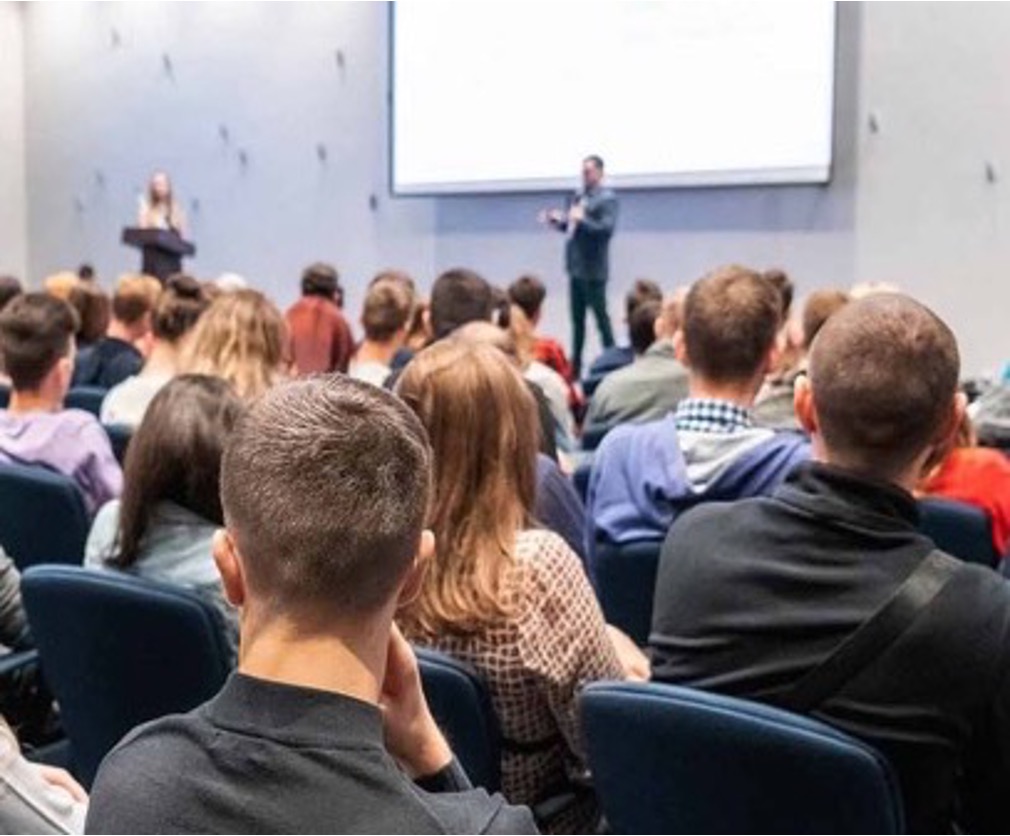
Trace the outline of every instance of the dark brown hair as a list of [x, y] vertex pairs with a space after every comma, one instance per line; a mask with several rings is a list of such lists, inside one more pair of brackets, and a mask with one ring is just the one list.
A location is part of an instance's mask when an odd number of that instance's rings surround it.
[[76, 312], [69, 304], [46, 293], [35, 293], [18, 295], [0, 314], [0, 353], [6, 373], [10, 376], [14, 390], [21, 391], [37, 389], [59, 360], [69, 354], [78, 323]]
[[651, 301], [662, 303], [663, 297], [662, 290], [656, 282], [649, 279], [637, 279], [626, 295], [625, 304], [626, 319], [629, 323], [635, 309], [644, 302]]
[[542, 281], [534, 275], [523, 275], [511, 284], [508, 289], [508, 294], [510, 301], [521, 309], [528, 319], [532, 322], [539, 313], [546, 296], [546, 289]]
[[430, 318], [434, 339], [442, 339], [458, 327], [472, 321], [490, 321], [494, 305], [492, 289], [486, 280], [474, 271], [464, 268], [454, 268], [443, 273], [437, 278], [432, 288], [430, 303]]
[[688, 362], [693, 372], [713, 382], [732, 383], [748, 381], [758, 374], [775, 340], [781, 317], [781, 300], [778, 291], [762, 274], [741, 266], [728, 266], [714, 271], [693, 284], [684, 303], [683, 333]]
[[628, 324], [629, 337], [635, 355], [642, 355], [655, 341], [655, 324], [662, 311], [662, 303], [654, 300], [649, 300], [637, 306], [631, 313]]
[[152, 318], [152, 331], [155, 337], [168, 343], [175, 344], [194, 327], [202, 314], [210, 306], [210, 300], [199, 281], [185, 274], [175, 274], [169, 278], [155, 306]]
[[308, 377], [274, 387], [252, 405], [227, 446], [222, 465], [221, 487], [226, 524], [238, 543], [250, 592], [277, 610], [298, 609], [344, 616], [371, 613], [387, 603], [415, 556], [427, 510], [430, 486], [430, 451], [423, 427], [413, 413], [393, 394], [340, 374]]
[[340, 287], [338, 270], [332, 265], [324, 262], [317, 262], [304, 269], [300, 283], [303, 296], [319, 296], [336, 301], [339, 292], [341, 303], [344, 296]]
[[930, 309], [901, 294], [873, 295], [847, 305], [828, 318], [811, 347], [809, 377], [821, 434], [828, 449], [867, 472], [889, 475], [900, 471], [915, 459], [941, 429], [950, 412], [958, 383], [960, 363], [956, 339], [948, 327]]
[[92, 282], [82, 281], [70, 289], [68, 301], [76, 310], [79, 318], [79, 327], [76, 335], [78, 347], [88, 346], [95, 343], [104, 337], [109, 324], [111, 313], [111, 302], [108, 295]]
[[15, 277], [5, 275], [0, 277], [0, 312], [4, 309], [10, 301], [23, 293], [23, 287], [19, 279]]
[[794, 284], [787, 274], [783, 270], [776, 268], [765, 270], [762, 276], [774, 286], [780, 298], [781, 322], [784, 323], [790, 318], [794, 296]]
[[392, 280], [383, 280], [370, 285], [365, 298], [362, 316], [362, 324], [366, 339], [378, 342], [386, 342], [393, 338], [400, 330], [406, 328], [412, 309], [412, 299], [402, 284]]
[[242, 402], [225, 380], [205, 375], [183, 375], [173, 379], [160, 390], [151, 402], [128, 447], [124, 470], [124, 486], [119, 515], [119, 530], [115, 553], [106, 562], [120, 568], [129, 568], [140, 559], [145, 536], [149, 530], [155, 510], [160, 503], [171, 502], [214, 524], [223, 525], [219, 485], [219, 474], [224, 446], [242, 412]]
[[829, 317], [847, 304], [849, 300], [848, 294], [840, 290], [820, 290], [812, 293], [806, 301], [803, 311], [803, 345], [808, 351], [814, 339]]

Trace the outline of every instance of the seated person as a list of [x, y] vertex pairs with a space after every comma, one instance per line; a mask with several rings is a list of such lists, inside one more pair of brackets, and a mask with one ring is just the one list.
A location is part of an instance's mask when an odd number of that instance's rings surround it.
[[285, 316], [291, 343], [294, 365], [299, 375], [337, 371], [346, 373], [354, 348], [354, 341], [338, 300], [342, 300], [343, 295], [337, 271], [333, 266], [325, 263], [316, 263], [305, 269], [301, 281], [302, 298], [289, 308]]
[[[633, 345], [624, 346], [614, 346], [605, 349], [592, 363], [585, 381], [586, 395], [591, 395], [600, 382], [607, 374], [632, 363], [634, 359]], [[638, 279], [625, 297], [625, 322], [630, 326], [632, 313], [638, 305], [648, 301], [653, 301], [661, 304], [663, 299], [662, 291], [657, 283], [648, 279]]]
[[122, 474], [104, 430], [92, 414], [78, 409], [63, 410], [63, 403], [73, 373], [75, 354], [73, 337], [76, 329], [76, 315], [67, 303], [44, 293], [28, 293], [18, 297], [0, 313], [0, 354], [13, 383], [8, 410], [0, 410], [0, 462], [48, 467], [73, 479], [81, 490], [87, 511], [92, 514], [107, 501], [118, 496], [122, 488]]
[[226, 527], [215, 538], [215, 557], [229, 601], [241, 609], [241, 656], [238, 669], [215, 698], [188, 714], [165, 717], [135, 729], [105, 758], [93, 785], [87, 824], [88, 833], [422, 833], [535, 833], [530, 814], [469, 785], [427, 708], [413, 653], [391, 622], [396, 609], [416, 594], [435, 543], [424, 527], [431, 481], [429, 444], [417, 418], [392, 394], [344, 376], [331, 374], [277, 386], [255, 402], [230, 439], [222, 462], [221, 495]]
[[1010, 459], [1001, 451], [978, 446], [971, 420], [966, 413], [957, 434], [955, 446], [943, 461], [920, 482], [918, 489], [920, 493], [970, 504], [982, 509], [990, 519], [995, 554], [1002, 556], [1010, 555]]
[[387, 279], [371, 282], [365, 297], [361, 321], [364, 332], [364, 338], [348, 368], [351, 376], [380, 387], [389, 375], [393, 359], [406, 343], [408, 321], [413, 307], [413, 296], [402, 281]]
[[[1004, 832], [1010, 823], [1005, 797], [1010, 768], [1010, 588], [996, 572], [943, 555], [917, 528], [917, 505], [912, 492], [922, 475], [945, 456], [964, 414], [965, 398], [957, 392], [959, 357], [954, 335], [933, 313], [908, 297], [888, 294], [852, 302], [829, 319], [811, 346], [809, 379], [798, 381], [795, 402], [801, 425], [812, 435], [815, 462], [801, 465], [773, 496], [699, 507], [677, 521], [663, 546], [657, 581], [652, 637], [654, 678], [806, 711], [877, 748], [896, 770], [909, 833]], [[824, 676], [835, 654], [856, 632], [896, 599], [904, 611], [893, 632], [859, 653], [845, 677]]]
[[677, 516], [700, 502], [733, 499], [771, 493], [797, 464], [809, 457], [809, 445], [800, 435], [755, 427], [749, 411], [774, 357], [781, 309], [777, 292], [760, 274], [737, 265], [717, 270], [696, 282], [686, 296], [678, 351], [689, 371], [689, 396], [680, 402], [676, 411], [653, 423], [619, 425], [604, 438], [594, 457], [587, 495], [587, 540], [591, 551], [598, 540], [617, 544], [646, 539], [662, 539]]
[[104, 398], [101, 409], [102, 424], [117, 424], [135, 427], [139, 425], [151, 401], [161, 388], [177, 373], [182, 340], [191, 330], [210, 303], [199, 282], [190, 276], [180, 274], [170, 277], [154, 308], [152, 319], [152, 333], [151, 350], [140, 373], [113, 387]]
[[531, 326], [532, 340], [530, 351], [532, 359], [545, 365], [557, 372], [569, 385], [574, 382], [572, 368], [560, 343], [537, 332], [541, 321], [543, 306], [546, 295], [546, 289], [542, 281], [535, 276], [525, 274], [510, 285], [507, 292], [510, 302], [520, 308]]
[[78, 351], [96, 345], [106, 336], [110, 324], [112, 303], [108, 294], [92, 281], [80, 280], [70, 289], [67, 300], [78, 314], [78, 329], [75, 337]]
[[600, 384], [591, 398], [586, 418], [588, 426], [610, 426], [625, 422], [642, 423], [661, 418], [674, 409], [688, 393], [688, 372], [676, 357], [674, 338], [680, 327], [680, 312], [685, 294], [681, 293], [666, 299], [662, 305], [651, 301], [638, 306], [629, 319], [629, 331], [636, 356], [632, 364], [609, 374]]
[[216, 377], [185, 374], [170, 381], [156, 395], [128, 447], [122, 499], [109, 502], [97, 514], [85, 547], [85, 566], [111, 569], [196, 590], [218, 605], [230, 626], [235, 627], [232, 609], [224, 604], [219, 576], [213, 561], [212, 542], [215, 532], [224, 524], [219, 493], [219, 474], [223, 449], [242, 413], [243, 405], [228, 383]]
[[108, 389], [140, 371], [149, 348], [152, 312], [161, 290], [161, 283], [153, 277], [142, 275], [126, 275], [121, 278], [112, 300], [112, 318], [105, 337], [79, 351], [72, 386], [91, 386]]
[[998, 447], [1010, 453], [1010, 381], [1004, 381], [993, 386], [980, 396], [969, 408], [975, 430], [980, 443], [992, 447]]
[[[434, 559], [415, 597], [397, 618], [408, 639], [444, 651], [474, 666], [486, 678], [505, 741], [502, 765], [503, 792], [513, 803], [535, 804], [565, 788], [587, 768], [578, 725], [576, 695], [585, 683], [603, 679], [624, 679], [630, 672], [646, 673], [643, 656], [634, 647], [621, 664], [631, 640], [611, 636], [579, 559], [555, 533], [544, 530], [532, 519], [536, 474], [536, 413], [533, 399], [518, 372], [498, 350], [458, 339], [444, 341], [419, 353], [404, 371], [396, 391], [419, 416], [432, 443], [435, 493], [429, 517], [436, 542]], [[588, 795], [551, 826], [556, 829], [590, 833], [597, 814], [595, 800]]]

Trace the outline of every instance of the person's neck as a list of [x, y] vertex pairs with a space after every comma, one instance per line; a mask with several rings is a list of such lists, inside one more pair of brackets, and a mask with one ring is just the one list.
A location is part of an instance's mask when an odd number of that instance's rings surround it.
[[107, 338], [117, 339], [131, 344], [135, 341], [136, 336], [126, 324], [114, 319], [109, 324], [106, 334]]
[[355, 360], [360, 363], [369, 362], [373, 362], [388, 366], [391, 362], [400, 346], [394, 341], [384, 342], [378, 342], [365, 339], [360, 346], [355, 356]]
[[927, 455], [920, 456], [906, 468], [896, 473], [882, 472], [845, 456], [836, 454], [826, 448], [821, 436], [816, 433], [811, 437], [811, 456], [816, 461], [846, 471], [854, 476], [877, 482], [887, 483], [904, 490], [911, 494], [916, 492], [924, 469]]
[[8, 410], [12, 414], [20, 414], [32, 412], [59, 412], [63, 406], [63, 396], [54, 388], [44, 386], [37, 390], [12, 390]]
[[742, 382], [716, 382], [700, 378], [696, 375], [691, 375], [689, 386], [689, 397], [717, 400], [729, 402], [748, 410], [753, 407], [755, 397], [760, 387], [761, 379]]
[[177, 372], [178, 358], [178, 352], [176, 347], [167, 341], [157, 339], [153, 344], [142, 371], [142, 375], [173, 375]]
[[256, 678], [345, 695], [374, 704], [378, 703], [386, 661], [391, 617], [385, 619], [385, 629], [378, 625], [357, 624], [349, 628], [331, 629], [306, 629], [301, 619], [275, 618], [257, 626], [243, 612], [238, 669], [240, 673]]

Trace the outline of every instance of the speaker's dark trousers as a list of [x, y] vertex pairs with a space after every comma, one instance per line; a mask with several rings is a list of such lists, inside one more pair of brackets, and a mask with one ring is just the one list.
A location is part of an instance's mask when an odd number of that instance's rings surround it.
[[585, 340], [585, 320], [588, 307], [594, 314], [603, 347], [608, 348], [614, 346], [614, 339], [610, 319], [607, 311], [606, 296], [607, 283], [602, 281], [588, 281], [570, 275], [569, 282], [573, 340], [572, 358], [573, 372], [576, 378], [581, 377], [582, 357]]

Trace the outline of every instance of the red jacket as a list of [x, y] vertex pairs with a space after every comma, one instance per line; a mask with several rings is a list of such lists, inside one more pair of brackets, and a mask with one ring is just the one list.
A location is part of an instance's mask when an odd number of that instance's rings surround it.
[[349, 327], [341, 311], [333, 301], [320, 296], [304, 296], [286, 312], [290, 344], [297, 373], [302, 375], [320, 372], [346, 372], [354, 349], [353, 340]]

